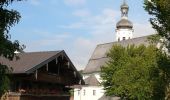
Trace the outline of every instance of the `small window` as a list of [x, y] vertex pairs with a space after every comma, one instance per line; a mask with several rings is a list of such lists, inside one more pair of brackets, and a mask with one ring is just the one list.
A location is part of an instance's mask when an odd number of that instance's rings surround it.
[[120, 41], [120, 38], [118, 38], [118, 41]]
[[124, 40], [127, 38], [123, 37], [123, 41]]
[[84, 89], [83, 94], [85, 97], [86, 92]]
[[78, 97], [80, 94], [80, 90], [78, 90]]
[[93, 96], [97, 95], [96, 94], [96, 90], [93, 90]]

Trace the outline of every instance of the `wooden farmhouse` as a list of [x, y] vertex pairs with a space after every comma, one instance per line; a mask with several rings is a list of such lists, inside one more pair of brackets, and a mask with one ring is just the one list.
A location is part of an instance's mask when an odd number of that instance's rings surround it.
[[16, 54], [17, 56], [11, 61], [8, 60], [2, 57], [0, 57], [0, 63], [4, 65], [7, 65], [12, 71], [10, 79], [10, 88], [9, 90], [7, 99], [10, 100], [69, 100], [70, 96], [69, 92], [71, 88], [70, 87], [74, 85], [79, 85], [84, 84], [84, 82], [81, 75], [80, 74], [76, 69], [64, 51], [50, 51], [48, 52], [40, 52], [20, 53]]

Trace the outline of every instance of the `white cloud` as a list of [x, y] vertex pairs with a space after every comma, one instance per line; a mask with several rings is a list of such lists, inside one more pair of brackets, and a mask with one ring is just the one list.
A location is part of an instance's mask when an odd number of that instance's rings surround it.
[[41, 31], [35, 30], [37, 31], [33, 31], [32, 34], [33, 34], [38, 38], [31, 41], [27, 41], [24, 43], [26, 46], [26, 51], [34, 51], [45, 50], [52, 49], [56, 48], [55, 49], [60, 46], [61, 47], [65, 42], [65, 40], [67, 40], [72, 37], [71, 36], [69, 33], [59, 33], [61, 34], [57, 33], [53, 33]]
[[156, 33], [149, 22], [147, 23], [134, 23], [133, 27], [134, 25], [134, 37], [139, 37], [148, 35], [153, 34], [155, 34]]
[[86, 17], [78, 16], [81, 18], [82, 18], [80, 22], [73, 23], [69, 25], [61, 26], [64, 28], [66, 28], [71, 29], [69, 28], [76, 29], [84, 29], [88, 30], [88, 33], [86, 34], [93, 35], [89, 38], [88, 36], [88, 38], [84, 37], [80, 37], [76, 38], [73, 42], [73, 47], [71, 51], [69, 51], [71, 55], [73, 61], [75, 65], [78, 69], [84, 69], [84, 68], [86, 65], [97, 44], [103, 43], [110, 42], [114, 41], [114, 36], [115, 18], [118, 17], [118, 11], [115, 11], [111, 9], [107, 8], [100, 13], [101, 14], [95, 15], [87, 15], [87, 16], [84, 14]]
[[29, 0], [29, 3], [32, 5], [36, 6], [40, 5], [40, 0]]
[[84, 23], [80, 22], [76, 22], [78, 23], [73, 23], [69, 25], [61, 25], [60, 28], [73, 29], [79, 29], [83, 27], [84, 25]]
[[[74, 41], [74, 49], [72, 52], [73, 61], [77, 68], [80, 69], [84, 69], [94, 50], [97, 44], [101, 44], [115, 41], [115, 29], [117, 21], [114, 20], [117, 19], [118, 19], [120, 13], [117, 11], [111, 10], [113, 9], [105, 8], [101, 13], [101, 14], [93, 16], [92, 15], [85, 17], [87, 18], [81, 18], [83, 19], [79, 22], [71, 24], [67, 26], [64, 27], [67, 28], [83, 29], [84, 28], [89, 30], [89, 34], [93, 35], [92, 36], [91, 38], [79, 38]], [[138, 37], [152, 34], [154, 31], [151, 27], [151, 26], [148, 21], [148, 23], [141, 24], [143, 23], [134, 23], [134, 37]]]
[[86, 4], [86, 0], [64, 0], [64, 2], [66, 5], [73, 6], [81, 6]]
[[[73, 29], [77, 30], [78, 29], [82, 29], [80, 30], [86, 29], [88, 33], [86, 33], [92, 36], [90, 37], [75, 37], [74, 40], [70, 40], [70, 35], [73, 35], [70, 33], [66, 33], [58, 34], [46, 32], [37, 31], [34, 33], [42, 36], [42, 39], [34, 41], [29, 45], [30, 50], [40, 49], [43, 50], [41, 48], [50, 46], [56, 48], [58, 44], [59, 45], [59, 49], [64, 49], [71, 59], [78, 70], [83, 69], [86, 65], [92, 54], [97, 44], [105, 43], [109, 42], [113, 42], [115, 37], [115, 26], [117, 21], [114, 19], [117, 19], [120, 15], [119, 11], [115, 11], [111, 9], [107, 8], [97, 15], [91, 15], [89, 11], [87, 10], [78, 10], [72, 13], [76, 16], [81, 18], [79, 19], [82, 19], [78, 22], [73, 23], [69, 25], [65, 25], [61, 26], [62, 28], [69, 29]], [[148, 21], [148, 23], [141, 24], [143, 23], [134, 23], [134, 37], [137, 37], [147, 35], [154, 33], [153, 29], [152, 28]], [[47, 48], [48, 50], [50, 49], [48, 48]]]
[[80, 9], [82, 10], [77, 10], [74, 12], [73, 13], [74, 16], [82, 17], [86, 17], [90, 16], [90, 11], [86, 9]]
[[[67, 25], [63, 25], [60, 27], [64, 28], [68, 28], [75, 29], [73, 28], [78, 29], [86, 29], [97, 30], [103, 28], [107, 28], [107, 26], [111, 26], [112, 25], [113, 27], [115, 20], [116, 16], [117, 18], [118, 12], [119, 11], [115, 11], [109, 8], [104, 9], [101, 13], [102, 14], [96, 15], [86, 15], [86, 17], [85, 18], [80, 16], [78, 17], [82, 18], [80, 21], [81, 22], [77, 22]], [[73, 13], [75, 13], [74, 11]], [[77, 14], [78, 16], [78, 13]]]

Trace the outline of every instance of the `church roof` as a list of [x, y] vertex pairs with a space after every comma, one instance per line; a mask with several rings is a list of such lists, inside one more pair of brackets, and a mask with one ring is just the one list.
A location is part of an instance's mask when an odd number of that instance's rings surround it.
[[95, 76], [96, 75], [92, 75], [90, 76], [84, 80], [86, 85], [95, 86], [101, 85], [100, 84], [100, 83]]
[[94, 51], [88, 63], [83, 72], [84, 73], [90, 73], [99, 72], [101, 67], [101, 66], [105, 65], [108, 60], [108, 59], [106, 55], [112, 47], [113, 45], [118, 44], [122, 45], [123, 46], [132, 45], [130, 44], [139, 45], [141, 44], [148, 45], [147, 38], [149, 36], [143, 36], [145, 37], [140, 37], [127, 40], [116, 42], [118, 41], [114, 42], [113, 42], [102, 44], [97, 45], [97, 46]]

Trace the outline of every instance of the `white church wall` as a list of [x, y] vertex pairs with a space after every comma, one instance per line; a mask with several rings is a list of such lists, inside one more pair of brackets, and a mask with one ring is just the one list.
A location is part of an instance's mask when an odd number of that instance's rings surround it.
[[80, 89], [74, 89], [74, 100], [97, 100], [103, 96], [104, 94], [104, 92], [103, 87], [99, 86], [85, 86]]
[[116, 40], [118, 41], [122, 41], [125, 36], [125, 40], [130, 39], [134, 38], [133, 37], [133, 30], [129, 29], [118, 29], [120, 30], [116, 30]]

